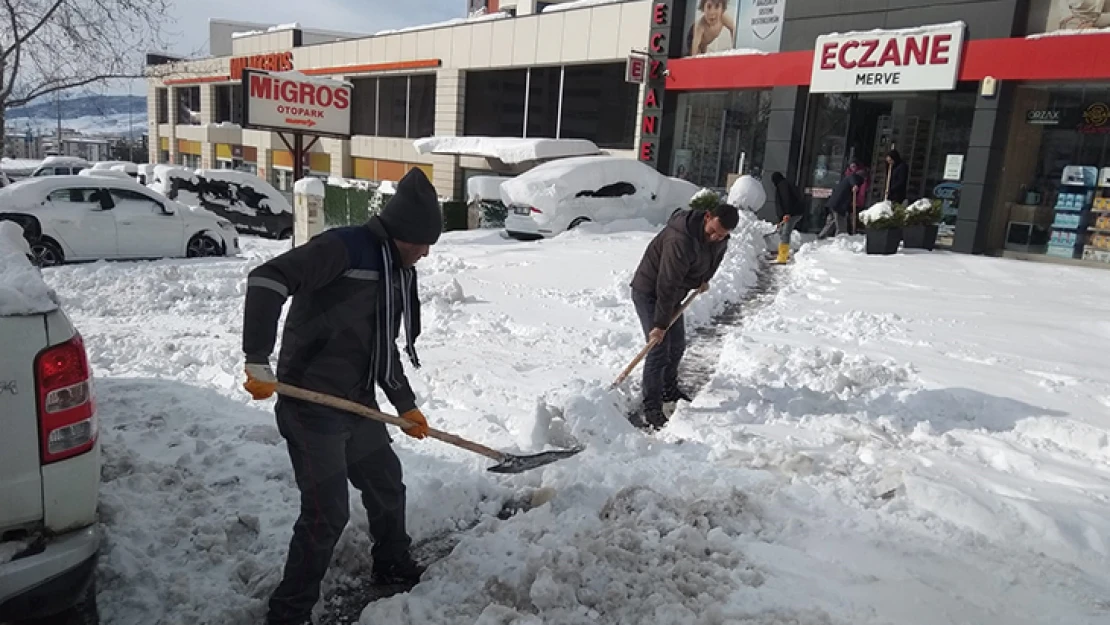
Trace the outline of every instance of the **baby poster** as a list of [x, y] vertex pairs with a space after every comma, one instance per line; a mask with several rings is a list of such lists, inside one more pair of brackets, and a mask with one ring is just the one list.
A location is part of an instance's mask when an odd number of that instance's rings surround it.
[[685, 56], [693, 56], [728, 51], [735, 47], [737, 28], [737, 3], [746, 0], [690, 0], [688, 6]]

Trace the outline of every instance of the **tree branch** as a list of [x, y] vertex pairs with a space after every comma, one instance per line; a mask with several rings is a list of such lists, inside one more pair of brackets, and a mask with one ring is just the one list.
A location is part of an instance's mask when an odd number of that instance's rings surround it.
[[[19, 74], [19, 67], [21, 59], [21, 47], [17, 43], [14, 48], [15, 52], [14, 61], [11, 72], [12, 80], [8, 81], [3, 80], [3, 71], [8, 53], [6, 52], [0, 56], [0, 102], [6, 101], [13, 91], [15, 83], [15, 79]], [[11, 0], [4, 0], [10, 15], [13, 38], [17, 41], [19, 40], [18, 25], [15, 8], [12, 4]]]
[[14, 35], [15, 15], [15, 11], [10, 2], [6, 2], [10, 11], [13, 24], [13, 32], [14, 42], [12, 46], [0, 54], [0, 59], [6, 58], [10, 54], [13, 49], [18, 52], [22, 45], [26, 42], [45, 26], [65, 1], [66, 0], [55, 0], [53, 4], [35, 24], [21, 37]]

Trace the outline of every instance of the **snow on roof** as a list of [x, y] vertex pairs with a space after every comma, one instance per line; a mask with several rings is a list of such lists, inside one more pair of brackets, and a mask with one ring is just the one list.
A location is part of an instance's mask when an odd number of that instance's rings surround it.
[[379, 36], [424, 30], [458, 25], [463, 24], [497, 20], [512, 17], [507, 12], [497, 12], [495, 13], [478, 15], [473, 17], [463, 18], [459, 18], [438, 22], [397, 29], [384, 30], [373, 33], [373, 36]]
[[90, 164], [85, 158], [66, 156], [47, 156], [41, 163], [42, 166], [49, 165], [76, 164]]
[[130, 177], [125, 171], [114, 169], [87, 169], [80, 171], [78, 175], [85, 177], [120, 178], [123, 179], [130, 179]]
[[29, 315], [50, 312], [58, 308], [56, 296], [43, 279], [39, 271], [32, 265], [27, 256], [31, 251], [24, 237], [22, 227], [11, 221], [0, 221], [0, 316]]
[[233, 32], [231, 36], [233, 40], [234, 39], [242, 38], [247, 37], [258, 35], [265, 34], [264, 31], [258, 30], [250, 30], [252, 31]]
[[116, 171], [120, 171], [124, 172], [128, 174], [137, 174], [139, 170], [137, 164], [128, 162], [124, 162], [122, 163], [118, 163], [112, 166], [109, 170]]
[[591, 141], [580, 139], [513, 138], [507, 137], [461, 137], [446, 136], [417, 139], [413, 144], [418, 153], [447, 154], [478, 156], [497, 159], [508, 164], [514, 164], [531, 161], [600, 154], [600, 149]]
[[1110, 34], [1110, 28], [1085, 28], [1074, 30], [1058, 30], [1050, 32], [1033, 34], [1026, 36], [1026, 39], [1037, 39], [1050, 37], [1065, 36], [1091, 35], [1106, 34]]
[[500, 192], [500, 187], [503, 182], [511, 179], [511, 177], [491, 176], [472, 176], [467, 181], [467, 188], [468, 202], [472, 202], [484, 200], [489, 200], [500, 201], [501, 197]]
[[356, 188], [364, 190], [368, 190], [376, 185], [370, 181], [357, 179], [352, 179], [334, 176], [329, 176], [326, 185], [344, 189]]
[[750, 48], [737, 48], [735, 49], [725, 50], [695, 55], [691, 57], [701, 58], [716, 57], [738, 56], [757, 55], [767, 55], [769, 52], [762, 50]]
[[112, 168], [117, 165], [122, 165], [128, 162], [125, 161], [100, 161], [93, 163], [91, 169], [96, 170], [108, 170]]
[[577, 1], [549, 5], [542, 8], [541, 12], [545, 13], [570, 10], [617, 3], [628, 1], [629, 0], [575, 0]]
[[307, 82], [319, 84], [325, 84], [333, 86], [340, 85], [353, 86], [351, 82], [335, 78], [315, 76], [309, 76], [297, 70], [291, 70], [283, 72], [271, 72], [271, 76], [282, 78], [286, 80], [301, 82]]
[[379, 183], [378, 190], [381, 194], [386, 195], [395, 195], [397, 191], [396, 190], [395, 182], [386, 180]]
[[159, 164], [154, 167], [154, 177], [165, 182], [174, 177], [193, 181], [197, 182], [195, 173], [194, 171], [184, 167], [173, 165]]
[[285, 30], [297, 29], [301, 28], [300, 24], [296, 22], [292, 23], [280, 24], [273, 26], [269, 27], [265, 30], [268, 32], [275, 32]]
[[871, 35], [879, 34], [888, 35], [917, 35], [957, 28], [966, 28], [966, 23], [960, 20], [947, 23], [933, 24], [907, 28], [897, 29], [874, 29], [866, 31], [849, 31], [841, 33], [837, 32], [828, 33], [820, 36], [823, 37], [837, 37]]
[[[632, 159], [612, 156], [585, 156], [560, 159], [543, 163], [516, 177], [503, 182], [500, 186], [500, 197], [506, 206], [513, 204], [526, 204], [545, 210], [554, 208], [560, 202], [575, 195], [584, 190], [595, 190], [617, 182], [627, 182], [639, 188], [654, 190], [664, 176], [649, 166]], [[696, 193], [697, 188], [690, 184], [693, 189], [690, 194]]]
[[4, 158], [0, 160], [0, 170], [10, 175], [21, 176], [29, 175], [41, 165], [43, 161], [35, 159], [16, 159]]
[[306, 195], [323, 198], [326, 194], [325, 184], [320, 179], [313, 177], [305, 177], [295, 182], [294, 187], [294, 194]]

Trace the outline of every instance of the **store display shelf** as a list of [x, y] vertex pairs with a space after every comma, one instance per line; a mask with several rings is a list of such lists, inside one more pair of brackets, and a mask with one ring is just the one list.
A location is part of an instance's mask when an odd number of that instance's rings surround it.
[[1076, 213], [1088, 211], [1085, 207], [1062, 207], [1058, 206], [1053, 208], [1055, 211], [1060, 212]]
[[1045, 255], [1062, 258], [1076, 258], [1076, 250], [1074, 246], [1062, 247], [1049, 245]]
[[1105, 263], [1110, 263], [1110, 250], [1105, 250], [1088, 246], [1084, 248], [1082, 259], [1087, 260]]

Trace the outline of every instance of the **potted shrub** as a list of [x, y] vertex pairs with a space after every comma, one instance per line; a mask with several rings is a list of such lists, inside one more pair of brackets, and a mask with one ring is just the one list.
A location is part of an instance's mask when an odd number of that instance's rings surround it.
[[860, 213], [859, 217], [861, 222], [866, 226], [866, 250], [867, 254], [891, 255], [897, 252], [902, 237], [903, 211], [901, 205], [893, 205], [888, 201], [883, 201]]
[[694, 210], [709, 211], [717, 207], [722, 202], [718, 194], [708, 189], [703, 188], [691, 198], [689, 207]]
[[943, 215], [941, 200], [931, 200], [923, 198], [913, 203], [906, 209], [903, 230], [903, 236], [904, 246], [909, 249], [917, 249], [934, 250], [939, 228], [939, 224]]

